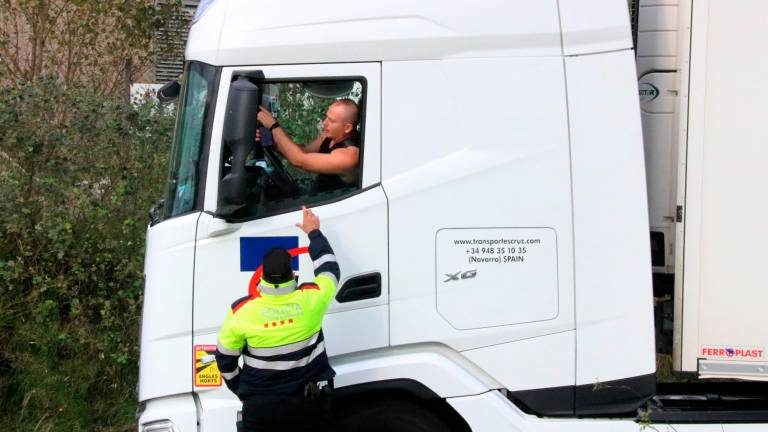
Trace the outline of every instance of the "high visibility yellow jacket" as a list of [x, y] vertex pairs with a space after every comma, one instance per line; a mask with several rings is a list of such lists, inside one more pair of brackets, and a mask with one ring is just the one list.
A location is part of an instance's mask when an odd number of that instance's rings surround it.
[[[278, 285], [272, 285], [262, 280], [255, 295], [241, 298], [234, 302], [221, 328], [216, 353], [217, 364], [228, 387], [242, 399], [255, 394], [289, 394], [301, 391], [307, 382], [333, 379], [335, 373], [329, 365], [321, 326], [324, 315], [335, 294], [340, 274], [339, 267], [332, 249], [324, 235], [318, 229], [309, 233], [309, 254], [313, 261], [315, 277], [313, 283], [306, 283], [299, 286], [293, 281]], [[238, 367], [238, 359], [243, 355], [243, 368]]]

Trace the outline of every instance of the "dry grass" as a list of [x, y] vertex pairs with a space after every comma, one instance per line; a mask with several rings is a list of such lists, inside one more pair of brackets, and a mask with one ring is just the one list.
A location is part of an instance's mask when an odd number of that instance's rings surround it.
[[673, 370], [672, 356], [668, 354], [662, 354], [656, 353], [656, 376], [657, 382], [687, 382], [687, 379], [676, 375]]

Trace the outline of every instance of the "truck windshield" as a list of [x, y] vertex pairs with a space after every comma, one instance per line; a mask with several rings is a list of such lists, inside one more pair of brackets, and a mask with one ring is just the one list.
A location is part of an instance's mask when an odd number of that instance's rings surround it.
[[203, 63], [188, 62], [185, 73], [182, 93], [180, 99], [171, 157], [165, 208], [165, 217], [168, 218], [192, 211], [197, 203], [198, 193], [201, 150], [206, 146], [209, 139], [212, 113], [212, 106], [215, 99], [217, 68]]

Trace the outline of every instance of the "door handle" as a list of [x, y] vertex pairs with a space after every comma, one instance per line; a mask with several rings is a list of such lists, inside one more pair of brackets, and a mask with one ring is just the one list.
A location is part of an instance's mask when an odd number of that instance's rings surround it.
[[379, 272], [374, 272], [353, 277], [344, 282], [336, 297], [337, 302], [342, 303], [362, 300], [367, 299], [376, 298], [381, 295], [381, 276]]

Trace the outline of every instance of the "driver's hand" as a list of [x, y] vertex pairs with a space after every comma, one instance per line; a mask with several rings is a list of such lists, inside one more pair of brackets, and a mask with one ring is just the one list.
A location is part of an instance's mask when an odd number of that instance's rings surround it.
[[255, 140], [256, 142], [260, 142], [261, 140], [260, 128], [256, 128]]
[[260, 106], [260, 110], [257, 114], [257, 119], [264, 127], [269, 128], [276, 122], [276, 120], [272, 113], [263, 106]]

